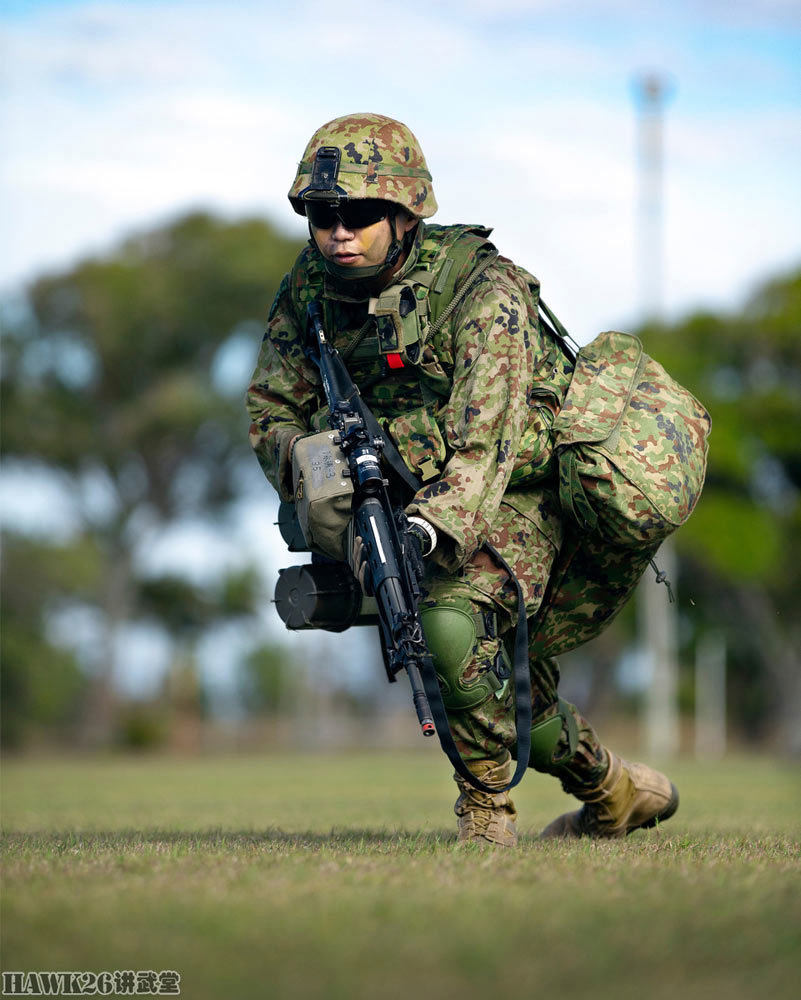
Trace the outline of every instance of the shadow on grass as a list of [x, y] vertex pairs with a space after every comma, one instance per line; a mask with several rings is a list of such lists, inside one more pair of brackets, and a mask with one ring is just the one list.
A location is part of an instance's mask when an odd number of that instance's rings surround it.
[[[0, 851], [9, 863], [92, 861], [117, 863], [126, 859], [188, 859], [245, 855], [250, 857], [292, 855], [436, 855], [441, 853], [482, 854], [498, 850], [489, 844], [459, 844], [453, 829], [420, 831], [400, 829], [334, 828], [330, 832], [310, 831], [287, 832], [280, 829], [229, 831], [214, 829], [186, 831], [154, 829], [107, 831], [10, 831], [0, 836]], [[739, 831], [671, 835], [669, 831], [649, 830], [621, 840], [540, 840], [536, 834], [521, 834], [517, 851], [500, 853], [511, 858], [518, 855], [578, 858], [605, 863], [609, 856], [624, 854], [648, 858], [740, 863], [781, 863], [796, 871], [801, 860], [801, 845], [797, 837], [781, 834], [750, 834]]]
[[456, 844], [456, 833], [448, 830], [428, 831], [335, 828], [326, 834], [316, 831], [286, 832], [276, 827], [260, 831], [226, 831], [213, 829], [204, 831], [145, 830], [93, 831], [55, 831], [5, 832], [0, 838], [0, 842], [6, 851], [16, 852], [23, 850], [51, 853], [69, 853], [77, 851], [137, 851], [167, 847], [180, 851], [299, 849], [314, 850], [388, 847], [398, 849], [432, 849]]

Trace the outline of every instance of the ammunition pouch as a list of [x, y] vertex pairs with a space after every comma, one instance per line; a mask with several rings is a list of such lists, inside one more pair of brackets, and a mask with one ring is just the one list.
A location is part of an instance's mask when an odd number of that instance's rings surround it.
[[378, 623], [378, 609], [374, 598], [364, 596], [357, 580], [346, 564], [313, 557], [312, 563], [292, 566], [280, 570], [273, 600], [280, 618], [290, 630], [320, 629], [333, 632], [342, 632], [354, 625], [374, 625]]
[[308, 549], [339, 561], [346, 561], [345, 537], [352, 515], [352, 498], [354, 492], [347, 461], [332, 432], [325, 431], [299, 438], [294, 445], [292, 461], [295, 507], [299, 524]]
[[415, 291], [415, 282], [408, 280], [391, 286], [378, 297], [370, 300], [368, 311], [375, 315], [378, 340], [378, 348], [380, 355], [397, 354], [402, 356], [412, 364], [416, 364], [420, 356], [423, 339], [420, 318], [420, 308], [427, 304], [425, 298], [418, 300]]

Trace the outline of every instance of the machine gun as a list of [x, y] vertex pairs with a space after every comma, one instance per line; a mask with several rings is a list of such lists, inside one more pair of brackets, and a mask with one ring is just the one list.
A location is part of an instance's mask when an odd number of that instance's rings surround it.
[[[385, 669], [389, 682], [395, 682], [399, 673], [405, 670], [411, 686], [413, 701], [422, 733], [429, 738], [437, 731], [420, 671], [427, 670], [432, 678], [436, 675], [425, 642], [419, 612], [421, 567], [404, 528], [405, 516], [401, 507], [393, 507], [381, 468], [381, 456], [386, 444], [379, 425], [362, 400], [337, 350], [326, 340], [319, 303], [313, 301], [308, 308], [309, 327], [315, 338], [322, 383], [329, 408], [329, 423], [334, 435], [334, 442], [344, 454], [354, 491], [353, 508], [353, 532], [362, 538], [376, 609], [369, 620], [378, 620]], [[321, 561], [309, 567], [295, 567], [282, 573], [275, 596], [279, 612], [289, 627], [299, 627], [292, 614], [301, 593], [307, 604], [306, 618], [317, 627], [344, 629], [365, 611], [356, 580], [337, 564]], [[412, 478], [406, 485], [416, 486]]]
[[[353, 487], [352, 516], [353, 533], [361, 538], [374, 598], [364, 602], [358, 580], [340, 563], [313, 555], [312, 565], [291, 567], [281, 572], [275, 596], [278, 613], [289, 629], [321, 628], [339, 632], [360, 620], [378, 621], [385, 669], [391, 683], [403, 669], [409, 678], [414, 706], [424, 736], [438, 734], [442, 748], [458, 773], [472, 785], [485, 792], [498, 792], [482, 783], [465, 765], [451, 735], [433, 661], [426, 644], [418, 608], [421, 595], [422, 562], [406, 527], [407, 520], [402, 506], [392, 504], [381, 466], [382, 453], [412, 495], [420, 485], [404, 465], [394, 446], [385, 440], [380, 426], [362, 399], [339, 353], [326, 339], [319, 302], [308, 305], [308, 320], [318, 348], [314, 361], [319, 365], [334, 441], [345, 458]], [[520, 585], [499, 553], [485, 542], [485, 547], [508, 573], [518, 592], [518, 626], [515, 639], [514, 666], [518, 766], [509, 788], [518, 783], [530, 761], [531, 693], [528, 665], [525, 605]], [[281, 531], [291, 550], [304, 549], [302, 544], [293, 545], [286, 524]]]

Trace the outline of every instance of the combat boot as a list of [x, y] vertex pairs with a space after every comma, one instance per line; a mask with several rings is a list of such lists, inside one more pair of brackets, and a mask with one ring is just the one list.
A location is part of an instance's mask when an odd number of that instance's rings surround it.
[[622, 838], [635, 829], [651, 827], [670, 818], [678, 809], [679, 799], [677, 788], [662, 774], [641, 763], [629, 763], [607, 750], [610, 762], [609, 771], [601, 784], [593, 789], [577, 791], [572, 794], [585, 803], [581, 810], [563, 814], [549, 824], [542, 832], [541, 838], [568, 838], [586, 836], [596, 838]]
[[[453, 774], [461, 793], [453, 807], [458, 820], [458, 842], [486, 843], [504, 847], [515, 847], [517, 842], [515, 823], [517, 812], [508, 792], [489, 793], [478, 790], [461, 777]], [[504, 788], [511, 779], [513, 767], [511, 755], [500, 764], [490, 760], [467, 762], [468, 769], [483, 783], [493, 788]]]

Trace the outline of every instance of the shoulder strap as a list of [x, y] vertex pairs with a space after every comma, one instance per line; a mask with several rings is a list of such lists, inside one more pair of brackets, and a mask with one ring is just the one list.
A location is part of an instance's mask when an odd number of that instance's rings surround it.
[[[420, 315], [421, 347], [426, 344], [430, 353], [432, 349], [431, 340], [443, 327], [499, 254], [488, 238], [492, 230], [479, 226], [452, 226], [446, 227], [428, 226], [418, 262], [425, 269], [416, 271], [410, 278], [423, 286], [417, 291], [418, 311]], [[451, 388], [449, 380], [417, 367], [423, 401], [427, 406], [440, 404]]]
[[[576, 360], [576, 354], [580, 347], [546, 304], [540, 297], [538, 302], [540, 311], [547, 318], [547, 322], [543, 320], [543, 316], [540, 314], [540, 321], [545, 327], [554, 339], [559, 342], [565, 352], [574, 364]], [[568, 341], [574, 346], [572, 348], [568, 343]]]
[[498, 251], [494, 248], [484, 257], [468, 276], [460, 288], [454, 295], [450, 302], [429, 329], [429, 337], [438, 332], [454, 312], [470, 291], [478, 282], [480, 277], [499, 256]]
[[[440, 330], [472, 289], [476, 285], [483, 274], [496, 259], [500, 255], [494, 247], [479, 263], [467, 277], [459, 289], [434, 322], [429, 326], [426, 338], [427, 342]], [[443, 394], [439, 387], [432, 384], [432, 377], [418, 368], [418, 373], [423, 400], [426, 405], [442, 402]]]
[[[492, 230], [479, 226], [454, 226], [444, 227], [428, 226], [419, 261], [431, 275], [426, 296], [429, 322], [439, 330], [445, 321], [439, 322], [442, 313], [449, 308], [455, 295], [460, 293], [467, 294], [470, 278], [475, 268], [488, 253], [497, 256], [497, 251], [488, 238]], [[462, 279], [458, 290], [456, 284]], [[462, 277], [467, 271], [467, 279]]]

